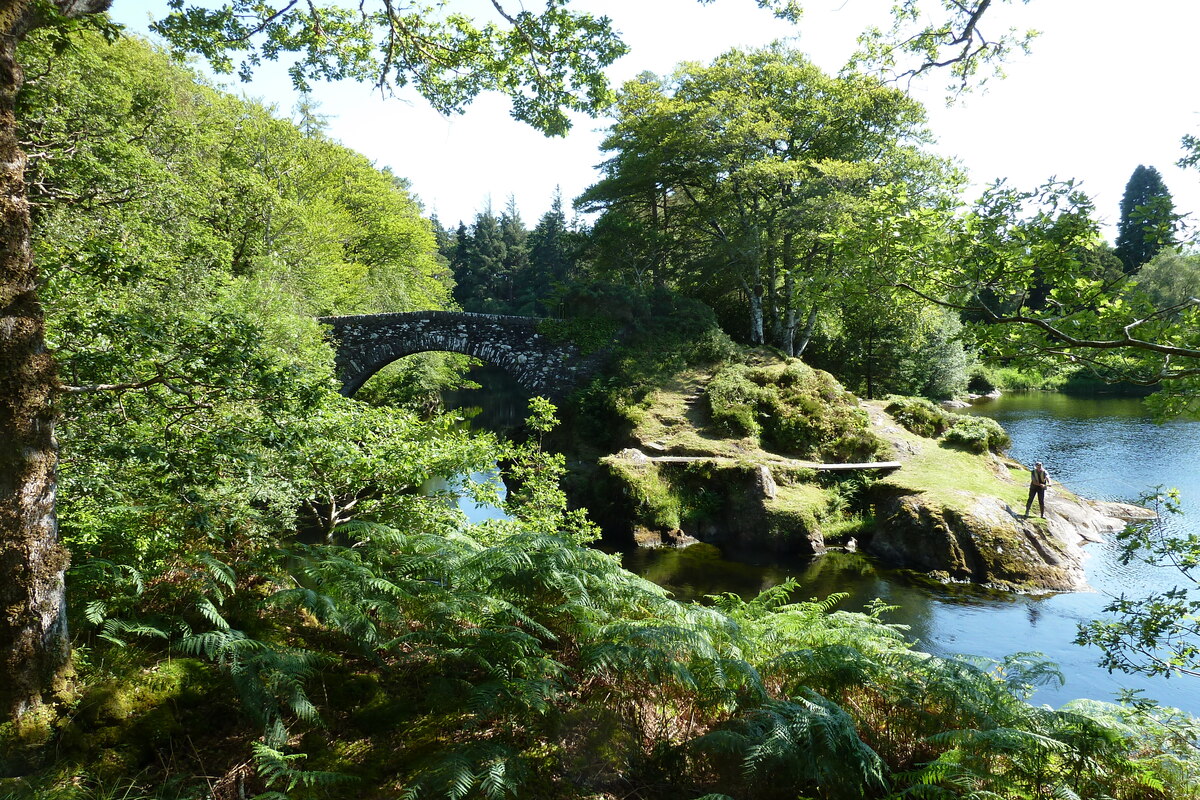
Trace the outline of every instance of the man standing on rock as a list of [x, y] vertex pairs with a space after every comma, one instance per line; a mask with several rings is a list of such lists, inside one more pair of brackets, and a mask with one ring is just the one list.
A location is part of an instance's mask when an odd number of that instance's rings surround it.
[[1031, 479], [1028, 498], [1024, 516], [1028, 517], [1035, 496], [1039, 502], [1040, 516], [1045, 519], [1045, 491], [1051, 482], [1048, 473], [1039, 460], [1031, 471]]

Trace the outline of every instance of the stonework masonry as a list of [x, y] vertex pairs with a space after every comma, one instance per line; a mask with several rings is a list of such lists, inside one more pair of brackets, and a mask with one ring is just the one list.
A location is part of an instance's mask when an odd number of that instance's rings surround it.
[[385, 366], [405, 356], [428, 351], [441, 351], [465, 354], [505, 369], [531, 394], [558, 400], [595, 375], [608, 356], [607, 349], [584, 356], [578, 345], [568, 341], [554, 341], [537, 331], [538, 318], [443, 311], [414, 312], [328, 317], [318, 319], [330, 327], [331, 338], [336, 342], [336, 367], [342, 383], [341, 393], [350, 397], [373, 375]]

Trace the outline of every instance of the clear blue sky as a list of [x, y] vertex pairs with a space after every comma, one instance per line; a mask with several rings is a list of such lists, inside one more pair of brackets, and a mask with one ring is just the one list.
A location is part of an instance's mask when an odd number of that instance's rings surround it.
[[[1181, 135], [1200, 131], [1195, 80], [1198, 66], [1195, 37], [1200, 28], [1200, 3], [1190, 0], [1031, 0], [1030, 4], [999, 8], [985, 23], [989, 34], [1012, 26], [1043, 31], [1030, 56], [1016, 56], [1005, 78], [947, 109], [940, 75], [912, 89], [926, 104], [939, 152], [960, 159], [977, 187], [1004, 176], [1014, 185], [1031, 188], [1052, 176], [1077, 179], [1095, 200], [1111, 240], [1125, 183], [1138, 163], [1156, 167], [1161, 171], [1180, 212], [1200, 212], [1200, 172], [1176, 169]], [[528, 225], [547, 209], [554, 186], [561, 186], [567, 203], [595, 180], [604, 121], [580, 117], [569, 137], [551, 140], [510, 119], [505, 98], [485, 95], [465, 115], [445, 118], [429, 110], [419, 98], [384, 99], [363, 85], [318, 86], [314, 95], [331, 119], [329, 135], [411, 180], [416, 195], [447, 224], [468, 220], [490, 201], [498, 212], [512, 193]], [[774, 20], [748, 0], [719, 0], [705, 7], [692, 0], [577, 0], [576, 6], [610, 16], [632, 51], [609, 70], [615, 85], [645, 70], [668, 74], [680, 60], [705, 61], [733, 46], [755, 46], [785, 37], [828, 71], [837, 71], [853, 48], [855, 34], [868, 23], [883, 24], [891, 0], [807, 0], [805, 19], [796, 27]], [[274, 103], [285, 114], [296, 100], [281, 70], [266, 68], [250, 86], [231, 81], [229, 88]], [[150, 15], [164, 13], [165, 0], [114, 0], [114, 16], [141, 30]], [[465, 0], [454, 7], [486, 9], [487, 2]]]

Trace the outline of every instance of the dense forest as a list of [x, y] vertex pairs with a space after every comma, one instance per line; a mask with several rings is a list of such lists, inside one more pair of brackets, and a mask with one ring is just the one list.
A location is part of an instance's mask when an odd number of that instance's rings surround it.
[[[778, 586], [750, 600], [732, 594], [683, 604], [594, 547], [599, 529], [561, 491], [566, 459], [548, 448], [560, 410], [581, 431], [673, 365], [708, 367], [754, 348], [830, 371], [852, 393], [946, 398], [1002, 383], [1064, 381], [1077, 373], [1135, 380], [1174, 369], [1164, 411], [1190, 404], [1189, 338], [1200, 259], [1176, 248], [1175, 216], [1164, 188], [1131, 183], [1129, 213], [1148, 216], [1114, 251], [1099, 238], [1088, 199], [1063, 183], [1023, 192], [998, 184], [970, 209], [960, 207], [961, 175], [925, 150], [924, 110], [901, 92], [868, 77], [832, 78], [784, 47], [734, 52], [663, 78], [645, 75], [618, 91], [600, 180], [569, 208], [558, 195], [530, 230], [513, 203], [454, 225], [428, 219], [404, 180], [329, 139], [314, 108], [277, 109], [221, 92], [171, 56], [135, 38], [53, 30], [30, 33], [19, 46], [26, 82], [16, 101], [47, 343], [57, 363], [57, 505], [71, 657], [42, 703], [0, 725], [0, 798], [564, 797], [725, 798], [1171, 798], [1196, 796], [1200, 724], [1169, 707], [1079, 700], [1057, 710], [1027, 703], [1035, 687], [1061, 676], [1038, 655], [1018, 652], [1001, 663], [932, 657], [913, 648], [882, 604], [856, 614]], [[341, 397], [319, 316], [449, 308], [574, 319], [569, 335], [624, 333], [613, 373], [556, 407], [536, 398], [517, 441], [469, 431], [438, 407], [439, 389], [465, 382], [466, 358], [424, 353], [387, 368], [354, 399]], [[500, 462], [509, 488], [462, 479], [454, 491], [502, 503], [508, 518], [472, 526], [431, 480], [486, 470]], [[728, 425], [756, 426], [764, 396], [730, 367]], [[1169, 340], [1172, 348], [1088, 349], [1137, 317], [1139, 340]], [[4, 702], [29, 688], [15, 671]]]

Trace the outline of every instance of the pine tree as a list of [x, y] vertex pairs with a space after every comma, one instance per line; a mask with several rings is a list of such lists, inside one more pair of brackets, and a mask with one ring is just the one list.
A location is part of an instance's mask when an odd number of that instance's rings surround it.
[[539, 299], [545, 298], [554, 285], [566, 281], [569, 277], [573, 263], [572, 250], [566, 218], [563, 210], [561, 190], [556, 189], [550, 209], [542, 216], [530, 237], [530, 252], [531, 268]]
[[477, 215], [465, 248], [465, 258], [462, 281], [465, 286], [460, 301], [465, 310], [492, 313], [500, 311], [503, 287], [503, 274], [506, 249], [499, 222], [490, 207]]
[[1121, 213], [1115, 250], [1127, 274], [1132, 274], [1162, 249], [1175, 243], [1175, 237], [1179, 216], [1175, 214], [1172, 198], [1156, 168], [1139, 165], [1134, 171], [1126, 186], [1120, 207]]
[[310, 91], [301, 92], [293, 110], [296, 117], [295, 123], [305, 137], [324, 137], [327, 133], [331, 115], [320, 113], [321, 103], [313, 99]]
[[439, 254], [445, 259], [446, 263], [453, 264], [458, 238], [456, 232], [442, 225], [438, 216], [435, 212], [429, 219], [436, 239]]
[[536, 293], [530, 291], [533, 287], [529, 283], [530, 264], [529, 233], [520, 217], [514, 196], [510, 195], [507, 202], [505, 211], [500, 219], [500, 230], [505, 249], [499, 296], [507, 305], [506, 310], [511, 313], [526, 314], [532, 312]]
[[478, 277], [470, 267], [472, 245], [470, 229], [460, 220], [447, 250], [443, 251], [447, 258], [455, 283], [453, 297], [461, 308], [472, 310], [480, 293]]

